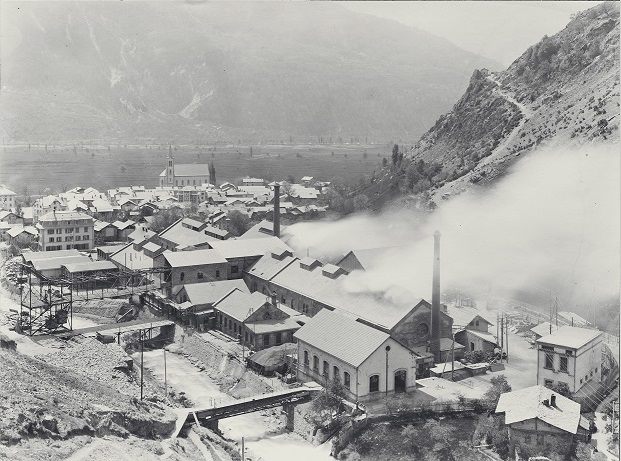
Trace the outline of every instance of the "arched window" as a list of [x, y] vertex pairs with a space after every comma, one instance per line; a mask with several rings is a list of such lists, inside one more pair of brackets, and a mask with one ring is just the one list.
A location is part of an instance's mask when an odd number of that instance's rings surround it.
[[350, 388], [350, 382], [351, 380], [350, 375], [348, 372], [344, 372], [344, 377], [343, 384], [345, 388], [349, 390]]
[[313, 372], [314, 370], [317, 374], [319, 371], [319, 359], [315, 354], [313, 357]]
[[369, 379], [369, 391], [372, 392], [378, 392], [379, 390], [379, 375], [371, 375]]
[[427, 324], [425, 323], [420, 323], [417, 328], [416, 331], [417, 336], [419, 337], [427, 335], [429, 332], [429, 328]]
[[338, 367], [337, 366], [333, 366], [333, 379], [336, 381], [340, 381], [340, 371]]
[[323, 375], [327, 380], [329, 376], [329, 365], [327, 361], [323, 361]]
[[308, 351], [305, 350], [304, 353], [304, 365], [305, 367], [309, 367], [309, 355]]

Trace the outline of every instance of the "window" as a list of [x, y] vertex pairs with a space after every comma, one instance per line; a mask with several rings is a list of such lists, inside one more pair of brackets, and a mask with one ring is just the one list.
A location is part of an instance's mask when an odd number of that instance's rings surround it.
[[470, 342], [470, 350], [473, 351], [475, 350], [475, 344], [472, 342]]
[[544, 434], [537, 434], [537, 444], [539, 445], [543, 445], [544, 443]]
[[314, 370], [317, 374], [319, 371], [319, 359], [315, 354], [313, 357], [313, 372]]
[[54, 242], [54, 237], [50, 237], [49, 240], [50, 244], [52, 242]]
[[65, 246], [67, 247], [66, 248], [67, 250], [71, 249], [71, 245], [69, 244]]
[[[88, 227], [84, 227], [84, 232], [89, 232], [89, 228]], [[77, 229], [76, 230], [77, 232]]]
[[238, 266], [231, 266], [231, 273], [233, 274], [237, 274], [239, 270]]
[[571, 356], [573, 355], [573, 351], [571, 350], [566, 350], [565, 352], [567, 356]]
[[596, 367], [594, 371], [595, 371], [596, 374], [598, 372], [598, 368]]
[[56, 237], [56, 242], [61, 242], [62, 241], [62, 237]]
[[338, 367], [337, 366], [333, 366], [333, 379], [336, 381], [340, 381], [340, 371]]
[[75, 240], [78, 241], [82, 240], [81, 239], [81, 237], [82, 236], [79, 235], [75, 236]]
[[304, 314], [308, 314], [308, 305], [304, 303], [303, 302], [302, 309], [302, 313]]
[[583, 379], [581, 377], [580, 382], [581, 385], [583, 383]]
[[567, 357], [560, 356], [560, 367], [559, 371], [562, 372], [567, 373], [568, 371], [568, 361]]
[[83, 240], [90, 240], [90, 239], [89, 235], [84, 235], [83, 238]]
[[[75, 230], [76, 233], [79, 233], [80, 232], [80, 228], [78, 227], [76, 227]], [[85, 232], [87, 232], [87, 228], [85, 228]]]
[[479, 320], [478, 319], [475, 323], [475, 324], [478, 328], [479, 324]]
[[220, 277], [220, 272], [221, 271], [217, 270], [215, 272], [215, 277], [218, 278]]
[[422, 323], [418, 325], [416, 329], [416, 334], [419, 338], [420, 337], [427, 335], [429, 331], [429, 328], [427, 324], [426, 323]]
[[54, 229], [48, 229], [47, 232], [47, 234], [54, 234]]
[[544, 368], [549, 369], [553, 369], [554, 358], [554, 354], [552, 353], [546, 352], [545, 355], [545, 359]]
[[591, 370], [589, 374], [590, 377], [594, 376], [593, 375], [593, 370]]
[[308, 351], [305, 350], [304, 353], [304, 366], [307, 367], [309, 366], [309, 355]]
[[344, 386], [346, 389], [350, 389], [350, 375], [348, 372], [344, 372]]
[[182, 271], [180, 274], [180, 281], [184, 281], [185, 275], [184, 271], [183, 273]]
[[264, 334], [263, 337], [263, 344], [265, 345], [269, 345], [270, 343], [270, 335], [268, 334]]
[[237, 333], [237, 324], [235, 321], [233, 324], [233, 329], [234, 333]]
[[65, 241], [73, 241], [73, 236], [66, 236], [65, 239]]
[[197, 279], [203, 279], [204, 276], [202, 271], [198, 271], [197, 274]]
[[65, 233], [73, 233], [73, 228], [66, 228], [65, 231]]
[[277, 332], [275, 335], [275, 339], [276, 345], [280, 345], [282, 342], [282, 336], [281, 332]]
[[58, 228], [57, 230], [56, 228], [56, 234], [60, 234], [62, 233], [62, 229]]
[[327, 361], [323, 361], [323, 374], [324, 378], [328, 379], [329, 377], [329, 365]]
[[379, 375], [372, 375], [369, 379], [369, 391], [372, 392], [378, 392], [379, 390]]
[[283, 296], [281, 296], [281, 302], [284, 304], [286, 304], [286, 298]]
[[549, 379], [545, 379], [544, 382], [544, 386], [549, 387], [553, 386], [554, 381]]

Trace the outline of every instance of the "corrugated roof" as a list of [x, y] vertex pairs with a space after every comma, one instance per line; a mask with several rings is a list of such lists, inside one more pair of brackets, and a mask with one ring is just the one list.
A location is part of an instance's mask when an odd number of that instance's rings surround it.
[[603, 333], [597, 330], [567, 326], [563, 326], [552, 333], [537, 339], [536, 342], [551, 345], [553, 345], [577, 349], [585, 345], [596, 338]]
[[232, 291], [236, 289], [242, 292], [249, 294], [249, 291], [243, 280], [238, 279], [236, 280], [228, 280], [191, 284], [184, 285], [183, 288], [192, 304], [195, 305], [211, 304], [216, 302]]
[[292, 252], [291, 248], [288, 246], [277, 237], [270, 237], [266, 238], [244, 239], [234, 239], [223, 241], [218, 240], [210, 242], [210, 246], [218, 251], [225, 258], [258, 257], [264, 255], [265, 253], [281, 249], [285, 249]]
[[[557, 393], [543, 386], [538, 385], [527, 388], [507, 393], [501, 394], [499, 401], [496, 408], [496, 413], [505, 412], [505, 424], [509, 425], [514, 423], [536, 418], [556, 427], [572, 434], [576, 434], [580, 418], [580, 404], [560, 395]], [[552, 395], [556, 395], [556, 407], [547, 406], [542, 403], [545, 399], [549, 401]]]
[[312, 318], [294, 334], [298, 341], [302, 341], [343, 361], [355, 367], [359, 366], [390, 337], [388, 334], [331, 311], [323, 309]]
[[168, 263], [173, 267], [183, 267], [216, 264], [227, 263], [226, 259], [216, 250], [212, 249], [205, 249], [201, 250], [187, 251], [165, 253], [164, 256]]
[[75, 263], [64, 264], [62, 265], [69, 273], [84, 272], [102, 270], [116, 270], [117, 266], [110, 261], [89, 261], [91, 262]]
[[257, 310], [266, 303], [266, 297], [258, 292], [250, 294], [234, 288], [230, 293], [214, 304], [214, 308], [239, 321], [242, 322], [250, 315], [251, 308], [253, 312]]

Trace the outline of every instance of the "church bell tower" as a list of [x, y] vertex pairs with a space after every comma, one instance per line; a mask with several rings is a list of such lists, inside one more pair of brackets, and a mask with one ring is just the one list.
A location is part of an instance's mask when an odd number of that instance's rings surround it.
[[167, 158], [166, 177], [166, 185], [169, 186], [174, 186], [174, 161], [173, 157], [172, 148], [170, 144], [169, 147], [169, 153]]

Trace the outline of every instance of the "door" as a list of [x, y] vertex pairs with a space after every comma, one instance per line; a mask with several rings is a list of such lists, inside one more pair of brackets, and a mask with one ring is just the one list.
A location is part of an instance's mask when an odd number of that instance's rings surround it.
[[394, 376], [394, 385], [395, 393], [405, 393], [407, 385], [407, 370], [396, 370]]

